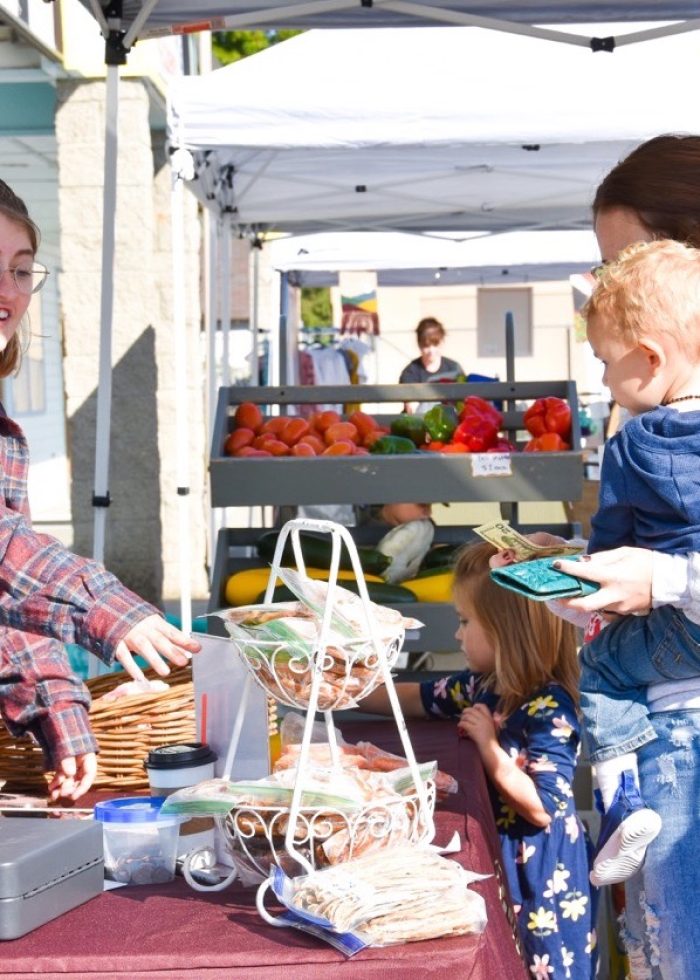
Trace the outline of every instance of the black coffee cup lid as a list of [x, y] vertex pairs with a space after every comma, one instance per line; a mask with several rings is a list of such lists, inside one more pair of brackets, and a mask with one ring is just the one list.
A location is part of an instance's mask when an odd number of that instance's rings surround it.
[[203, 765], [217, 760], [216, 754], [205, 744], [197, 742], [160, 746], [149, 751], [145, 763], [148, 768], [157, 769], [175, 769]]

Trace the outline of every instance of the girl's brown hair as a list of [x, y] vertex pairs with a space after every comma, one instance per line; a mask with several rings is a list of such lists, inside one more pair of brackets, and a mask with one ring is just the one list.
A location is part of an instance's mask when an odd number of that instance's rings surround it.
[[667, 134], [652, 138], [636, 148], [609, 172], [597, 189], [592, 206], [595, 218], [600, 212], [617, 208], [627, 208], [635, 212], [648, 231], [656, 238], [669, 238], [700, 247], [700, 135]]
[[441, 339], [444, 339], [446, 332], [442, 323], [434, 317], [427, 317], [420, 320], [416, 328], [416, 334], [418, 345], [420, 346], [426, 334], [431, 331], [437, 331]]
[[[29, 216], [28, 210], [23, 200], [17, 196], [5, 182], [0, 179], [0, 212], [9, 220], [22, 226], [27, 232], [32, 249], [35, 254], [38, 250], [40, 236], [38, 228]], [[0, 354], [0, 378], [8, 377], [17, 371], [20, 365], [22, 350], [19, 334], [15, 332], [4, 350]]]
[[469, 610], [495, 645], [495, 670], [486, 681], [487, 685], [498, 690], [500, 696], [499, 709], [507, 717], [535, 693], [551, 682], [560, 683], [578, 707], [579, 666], [575, 630], [573, 626], [550, 612], [544, 603], [529, 600], [496, 584], [490, 577], [489, 559], [496, 554], [496, 549], [485, 541], [463, 547], [455, 562], [453, 591], [465, 597]]

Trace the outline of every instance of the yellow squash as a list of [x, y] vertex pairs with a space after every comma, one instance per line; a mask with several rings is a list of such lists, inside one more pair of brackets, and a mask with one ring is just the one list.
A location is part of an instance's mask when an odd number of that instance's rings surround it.
[[452, 602], [452, 589], [454, 578], [453, 570], [446, 570], [430, 575], [425, 575], [401, 582], [402, 586], [414, 593], [419, 602], [433, 602], [448, 603]]
[[[228, 605], [233, 606], [240, 606], [255, 603], [260, 595], [264, 592], [268, 583], [270, 572], [270, 567], [239, 570], [227, 578], [225, 589], [225, 598]], [[329, 576], [329, 570], [312, 568], [307, 568], [306, 573], [309, 578], [327, 580]], [[338, 573], [338, 581], [355, 581], [354, 572], [340, 569]], [[384, 581], [377, 575], [365, 574], [365, 581], [380, 583]], [[283, 585], [282, 581], [278, 577], [276, 585]]]

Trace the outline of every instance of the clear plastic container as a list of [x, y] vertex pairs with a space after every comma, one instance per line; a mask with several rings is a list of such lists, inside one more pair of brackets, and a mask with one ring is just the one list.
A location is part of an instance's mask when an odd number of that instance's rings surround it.
[[125, 884], [154, 884], [168, 882], [174, 878], [181, 816], [160, 816], [160, 809], [166, 797], [138, 797], [109, 800], [95, 805], [95, 819], [102, 822], [103, 832], [105, 878]]

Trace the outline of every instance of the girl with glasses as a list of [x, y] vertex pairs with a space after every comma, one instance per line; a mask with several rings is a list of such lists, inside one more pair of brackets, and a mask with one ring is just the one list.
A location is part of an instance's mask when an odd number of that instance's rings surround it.
[[[49, 788], [51, 798], [77, 799], [89, 788], [96, 774], [97, 743], [88, 721], [89, 694], [80, 680], [71, 673], [63, 643], [72, 642], [82, 645], [110, 666], [116, 659], [135, 680], [144, 678], [131, 654], [138, 654], [162, 676], [170, 672], [166, 661], [183, 666], [191, 653], [199, 651], [199, 644], [166, 622], [157, 609], [133, 593], [100, 564], [71, 553], [56, 540], [31, 530], [27, 493], [28, 450], [26, 440], [19, 426], [0, 407], [0, 624], [0, 713], [13, 736], [32, 735], [43, 749], [47, 769], [54, 772]], [[48, 272], [36, 259], [40, 235], [23, 201], [0, 179], [0, 378], [17, 372], [21, 358], [20, 328], [33, 293], [42, 287]]]

